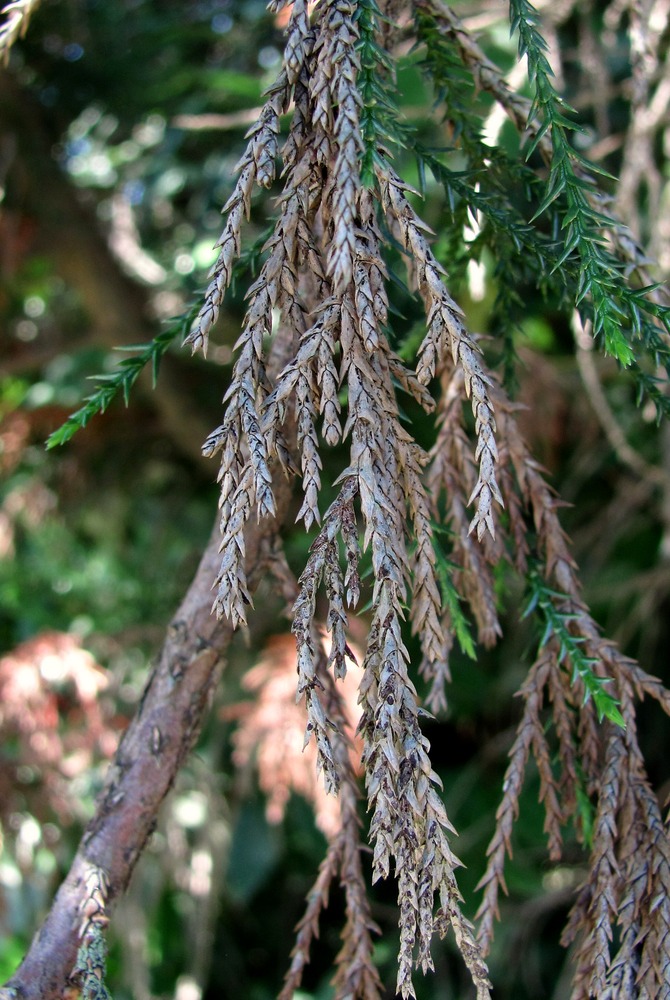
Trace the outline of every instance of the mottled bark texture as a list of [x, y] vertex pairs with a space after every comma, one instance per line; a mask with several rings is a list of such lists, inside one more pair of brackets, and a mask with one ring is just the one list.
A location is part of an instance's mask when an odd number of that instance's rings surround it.
[[[17, 972], [0, 992], [0, 1000], [60, 1000], [66, 992], [78, 950], [83, 907], [88, 897], [87, 877], [92, 868], [103, 870], [107, 879], [106, 910], [125, 891], [140, 856], [156, 824], [157, 814], [197, 736], [224, 665], [225, 652], [234, 631], [228, 622], [211, 615], [212, 585], [220, 562], [219, 545], [220, 536], [217, 525], [184, 599], [168, 627], [166, 638], [135, 716], [124, 735], [110, 769], [94, 815], [86, 829], [69, 872], [55, 898], [50, 911]], [[250, 522], [245, 536], [248, 580], [254, 587], [265, 546], [277, 529], [277, 520], [265, 519], [262, 523]], [[279, 519], [288, 507], [289, 492], [284, 479], [274, 487]]]

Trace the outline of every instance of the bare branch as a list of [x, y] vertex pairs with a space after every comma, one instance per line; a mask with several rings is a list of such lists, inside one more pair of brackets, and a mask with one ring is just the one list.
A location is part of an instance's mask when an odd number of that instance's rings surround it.
[[[165, 641], [147, 685], [138, 710], [123, 738], [109, 772], [94, 815], [86, 829], [68, 875], [58, 891], [50, 911], [22, 963], [0, 994], [1, 1000], [61, 1000], [75, 964], [82, 921], [82, 908], [88, 894], [87, 880], [92, 866], [104, 872], [108, 887], [105, 904], [107, 912], [128, 886], [133, 870], [155, 826], [158, 811], [196, 739], [224, 665], [224, 655], [233, 633], [230, 624], [211, 615], [211, 586], [220, 562], [218, 522], [195, 576], [180, 607], [168, 627]], [[246, 534], [247, 565], [251, 568], [257, 565], [262, 544], [276, 531], [277, 519], [249, 524]], [[290, 493], [283, 477], [276, 490], [279, 516], [284, 516]]]

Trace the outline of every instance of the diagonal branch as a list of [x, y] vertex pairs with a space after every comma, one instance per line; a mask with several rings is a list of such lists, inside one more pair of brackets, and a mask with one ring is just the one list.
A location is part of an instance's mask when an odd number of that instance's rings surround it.
[[[147, 684], [137, 713], [128, 727], [110, 769], [94, 815], [86, 829], [69, 872], [56, 895], [50, 911], [17, 972], [0, 991], [0, 1000], [61, 1000], [66, 991], [76, 959], [83, 906], [87, 896], [87, 877], [93, 867], [104, 872], [108, 886], [105, 903], [108, 910], [126, 889], [135, 866], [153, 830], [161, 804], [169, 792], [183, 762], [194, 745], [224, 665], [225, 652], [233, 634], [230, 624], [211, 615], [211, 587], [220, 563], [218, 522], [192, 582], [167, 631], [165, 642]], [[286, 478], [281, 477], [275, 488], [278, 518], [249, 523], [246, 533], [247, 566], [251, 584], [256, 585], [254, 570], [261, 563], [262, 548], [275, 532], [289, 505], [290, 492]]]

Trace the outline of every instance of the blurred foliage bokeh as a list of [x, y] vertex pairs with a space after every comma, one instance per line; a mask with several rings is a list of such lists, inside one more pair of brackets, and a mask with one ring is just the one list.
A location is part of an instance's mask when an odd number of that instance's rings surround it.
[[[0, 469], [0, 980], [13, 972], [69, 862], [120, 733], [138, 701], [165, 625], [191, 579], [216, 511], [216, 467], [200, 458], [200, 443], [217, 422], [248, 286], [278, 190], [255, 194], [243, 268], [230, 294], [206, 363], [170, 348], [155, 387], [141, 379], [126, 408], [118, 401], [63, 448], [46, 452], [44, 441], [91, 390], [88, 377], [114, 369], [121, 348], [145, 342], [189, 308], [215, 257], [221, 209], [230, 194], [245, 132], [281, 58], [283, 21], [255, 0], [44, 0], [0, 81]], [[283, 799], [273, 800], [260, 775], [264, 727], [248, 708], [258, 693], [246, 672], [264, 656], [292, 676], [282, 599], [265, 583], [247, 642], [236, 638], [216, 706], [110, 928], [110, 984], [115, 1000], [222, 998], [269, 1000], [279, 990], [304, 902], [323, 854], [327, 814], [299, 759], [286, 754]], [[581, 567], [585, 594], [603, 628], [651, 672], [670, 681], [670, 440], [614, 366], [576, 349], [564, 303], [547, 298], [518, 263], [513, 298], [501, 285], [488, 250], [472, 263], [476, 218], [459, 246], [438, 228], [445, 192], [409, 162], [404, 174], [425, 192], [424, 214], [437, 230], [436, 246], [473, 331], [497, 332], [500, 308], [514, 311], [524, 432], [566, 504], [563, 517]], [[425, 726], [465, 866], [459, 880], [472, 915], [517, 712], [513, 696], [525, 674], [530, 638], [518, 585], [501, 574], [507, 629], [504, 643], [474, 661], [455, 653], [448, 713]], [[497, 997], [534, 1000], [568, 996], [564, 953], [556, 943], [586, 859], [576, 840], [560, 866], [549, 865], [533, 774], [523, 794], [503, 913], [491, 962]], [[585, 124], [578, 143], [616, 176], [621, 168], [629, 122], [630, 62], [625, 18], [615, 25], [605, 3], [545, 5], [559, 82]], [[451, 139], [421, 74], [421, 52], [400, 56], [399, 92], [403, 112], [427, 148], [446, 147]], [[455, 7], [499, 64], [513, 66], [516, 51], [502, 7], [466, 1]], [[342, 901], [335, 897], [304, 984], [303, 1000], [327, 1000]], [[449, 938], [435, 953], [436, 972], [416, 985], [420, 999], [471, 995]], [[374, 916], [382, 929], [377, 959], [390, 996], [395, 978], [396, 916], [393, 886], [375, 887]], [[642, 706], [640, 734], [653, 779], [670, 756], [670, 734], [658, 708]], [[652, 218], [643, 191], [633, 220], [662, 266], [667, 266], [666, 217]], [[410, 350], [418, 306], [395, 288], [399, 351]], [[659, 132], [656, 167], [667, 216], [668, 130]], [[287, 549], [298, 572], [311, 540], [296, 528]], [[585, 384], [595, 367], [604, 403], [598, 414]], [[518, 140], [511, 132], [501, 137], [513, 152]], [[621, 433], [619, 448], [608, 419], [613, 416]]]

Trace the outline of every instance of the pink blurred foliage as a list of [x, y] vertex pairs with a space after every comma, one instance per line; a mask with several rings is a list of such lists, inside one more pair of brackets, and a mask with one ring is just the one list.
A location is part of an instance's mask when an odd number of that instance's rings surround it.
[[120, 723], [115, 715], [112, 701], [100, 699], [109, 685], [109, 677], [73, 635], [54, 631], [46, 631], [20, 644], [0, 659], [0, 763], [0, 818], [4, 822], [16, 809], [27, 809], [38, 819], [44, 821], [54, 818], [61, 824], [70, 823], [82, 813], [71, 782], [97, 763], [112, 756], [118, 743]]
[[[335, 796], [327, 794], [316, 768], [316, 749], [313, 739], [302, 750], [307, 719], [304, 702], [296, 703], [297, 670], [295, 640], [289, 633], [273, 636], [259, 661], [244, 677], [242, 686], [254, 696], [254, 700], [224, 709], [225, 716], [238, 718], [238, 726], [233, 736], [235, 765], [242, 770], [253, 764], [257, 768], [260, 788], [267, 797], [266, 816], [272, 825], [281, 822], [291, 793], [297, 793], [313, 805], [317, 826], [329, 839], [337, 833], [341, 824], [339, 804]], [[350, 745], [350, 758], [356, 774], [360, 773], [361, 744], [355, 732], [360, 712], [358, 705], [358, 680], [354, 675], [355, 668], [349, 670], [344, 680], [336, 682], [340, 688], [347, 719], [346, 736]]]

